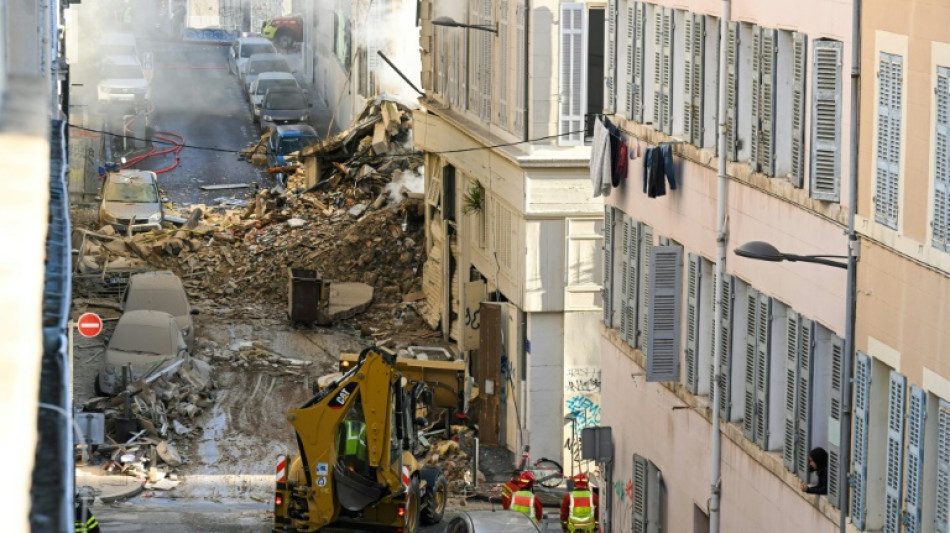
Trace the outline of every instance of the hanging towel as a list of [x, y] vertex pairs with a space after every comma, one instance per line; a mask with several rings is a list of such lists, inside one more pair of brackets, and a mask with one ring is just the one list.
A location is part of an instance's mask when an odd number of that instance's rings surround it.
[[620, 146], [623, 141], [622, 133], [617, 126], [613, 124], [610, 120], [605, 118], [604, 124], [608, 131], [609, 135], [610, 160], [611, 178], [611, 185], [618, 188], [620, 180], [616, 170], [618, 165], [618, 161], [620, 153]]
[[613, 170], [613, 183], [614, 187], [618, 187], [626, 180], [628, 167], [628, 146], [626, 140], [620, 140], [618, 148], [618, 154], [616, 164]]
[[611, 156], [609, 152], [609, 133], [607, 129], [600, 120], [594, 120], [594, 131], [591, 156], [590, 161], [590, 174], [593, 187], [593, 197], [598, 197], [609, 193], [611, 185], [611, 170], [610, 166]]

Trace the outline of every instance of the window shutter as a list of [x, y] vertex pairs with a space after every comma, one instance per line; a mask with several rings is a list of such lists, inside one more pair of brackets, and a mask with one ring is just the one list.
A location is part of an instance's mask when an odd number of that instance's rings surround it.
[[649, 304], [650, 272], [651, 259], [653, 246], [653, 228], [640, 222], [640, 250], [637, 265], [639, 272], [638, 289], [639, 303], [637, 307], [638, 329], [635, 347], [645, 350], [648, 346], [649, 338], [648, 320], [649, 314], [648, 308]]
[[838, 501], [840, 497], [838, 479], [841, 466], [840, 461], [840, 455], [841, 447], [838, 439], [841, 421], [842, 389], [842, 376], [844, 351], [843, 340], [839, 337], [833, 335], [832, 340], [831, 393], [830, 398], [829, 428], [828, 475], [827, 483], [828, 489], [828, 499], [834, 508], [839, 508]]
[[[498, 77], [499, 83], [498, 110], [497, 121], [504, 129], [508, 130], [508, 107], [507, 103], [508, 99], [508, 57], [510, 50], [509, 43], [509, 32], [508, 19], [509, 7], [508, 0], [501, 0], [500, 12], [501, 14], [498, 19], [499, 37], [500, 44], [498, 52], [499, 59], [498, 64]], [[492, 24], [490, 17], [486, 24]]]
[[614, 223], [613, 208], [609, 206], [605, 206], [604, 222], [603, 261], [603, 285], [602, 292], [603, 322], [607, 328], [612, 328], [613, 278], [613, 265], [614, 233], [615, 235]]
[[807, 479], [809, 472], [809, 453], [811, 449], [811, 423], [812, 401], [811, 387], [812, 379], [812, 361], [814, 342], [814, 322], [809, 319], [801, 318], [798, 348], [798, 360], [796, 412], [796, 426], [795, 449], [797, 472], [800, 479]]
[[605, 14], [607, 21], [607, 40], [605, 44], [607, 51], [607, 58], [605, 88], [605, 109], [612, 112], [616, 110], [616, 67], [617, 63], [616, 58], [617, 40], [617, 21], [618, 13], [617, 0], [608, 0], [607, 9]]
[[812, 154], [810, 175], [811, 179], [810, 192], [812, 198], [837, 202], [840, 197], [840, 174], [842, 78], [841, 72], [842, 60], [842, 45], [841, 41], [818, 40], [814, 42], [811, 147]]
[[905, 533], [920, 533], [921, 527], [921, 503], [923, 488], [923, 469], [926, 410], [926, 394], [924, 390], [913, 385], [910, 390], [907, 419], [908, 426], [907, 445], [907, 460], [905, 486], [905, 509], [902, 521]]
[[671, 100], [673, 45], [673, 14], [671, 8], [656, 6], [655, 11], [655, 45], [654, 100], [654, 128], [658, 131], [672, 133], [672, 117]]
[[621, 337], [632, 347], [635, 343], [635, 306], [630, 303], [635, 302], [636, 272], [635, 260], [637, 256], [636, 247], [637, 224], [629, 216], [623, 215], [623, 221], [621, 251], [622, 255], [621, 262], [621, 295], [620, 310], [621, 314], [620, 327]]
[[752, 61], [752, 68], [753, 72], [751, 84], [752, 99], [751, 104], [751, 114], [750, 157], [750, 162], [753, 172], [759, 172], [759, 155], [758, 155], [760, 139], [760, 108], [762, 104], [761, 86], [762, 70], [762, 36], [763, 28], [755, 25], [752, 30], [753, 34]]
[[937, 67], [937, 84], [935, 98], [936, 139], [934, 156], [935, 162], [934, 174], [935, 178], [934, 203], [932, 226], [933, 236], [933, 246], [937, 249], [950, 252], [950, 157], [948, 153], [950, 142], [950, 67]]
[[801, 316], [790, 308], [787, 314], [787, 335], [785, 365], [785, 402], [784, 409], [785, 421], [783, 451], [783, 463], [786, 469], [797, 473], [796, 454], [796, 426], [797, 422], [796, 411], [798, 379], [798, 358], [800, 338], [800, 328]]
[[[720, 280], [717, 276], [714, 280], [715, 289], [718, 293], [721, 303], [720, 311], [722, 318], [718, 349], [721, 350], [718, 384], [721, 390], [720, 399], [720, 419], [731, 420], [731, 393], [730, 382], [731, 372], [732, 330], [734, 295], [734, 281], [732, 276], [724, 275]], [[710, 376], [710, 388], [711, 402], [714, 395], [714, 388], [716, 384], [717, 369], [712, 365]], [[715, 322], [712, 328], [715, 332]]]
[[[491, 122], [491, 106], [493, 91], [492, 83], [493, 61], [493, 34], [482, 31], [473, 31], [478, 34], [480, 58], [479, 86], [480, 108], [480, 117], [487, 122]], [[488, 25], [493, 25], [493, 0], [482, 0], [481, 7], [481, 16], [479, 24]]]
[[948, 533], [948, 521], [950, 521], [950, 402], [940, 399], [937, 416], [937, 446], [936, 457], [937, 467], [935, 521], [935, 533]]
[[679, 381], [680, 312], [682, 287], [682, 259], [683, 249], [679, 246], [659, 246], [653, 250], [650, 266], [651, 272], [649, 294], [649, 343], [647, 351], [647, 381]]
[[[468, 78], [466, 83], [468, 92], [467, 109], [477, 114], [479, 110], [479, 84], [478, 82], [480, 73], [479, 62], [481, 55], [479, 52], [480, 36], [478, 31], [466, 31], [465, 33], [468, 39]], [[480, 5], [482, 0], [469, 0], [469, 24], [478, 24], [480, 17]]]
[[705, 15], [686, 12], [684, 16], [684, 89], [683, 97], [684, 123], [684, 129], [687, 140], [693, 145], [701, 147], [703, 143], [703, 102], [704, 80], [705, 26]]
[[698, 375], [700, 307], [702, 272], [702, 258], [695, 254], [689, 254], [688, 259], [687, 281], [686, 340], [685, 356], [686, 368], [686, 387], [689, 392], [694, 395], [698, 393]]
[[737, 160], [738, 146], [737, 139], [738, 101], [739, 51], [739, 23], [731, 20], [728, 24], [727, 39], [727, 81], [726, 136], [727, 158], [733, 161]]
[[867, 495], [868, 430], [871, 376], [871, 360], [866, 354], [858, 353], [855, 359], [853, 394], [853, 448], [852, 459], [853, 463], [850, 510], [852, 521], [856, 528], [860, 530], [865, 530]]
[[760, 293], [756, 303], [756, 354], [754, 398], [755, 402], [754, 439], [763, 449], [768, 449], [769, 431], [768, 405], [769, 397], [770, 362], [771, 325], [772, 301], [768, 296]]
[[643, 115], [644, 97], [643, 93], [644, 83], [645, 39], [646, 15], [646, 5], [642, 2], [636, 2], [634, 5], [634, 38], [633, 81], [633, 91], [631, 94], [632, 106], [632, 119], [641, 124], [644, 120]]
[[757, 350], [757, 304], [760, 294], [757, 290], [750, 288], [746, 296], [746, 310], [745, 353], [744, 400], [743, 431], [746, 438], [754, 441], [755, 431], [755, 409], [756, 405], [755, 398]]
[[632, 529], [633, 533], [647, 533], [647, 520], [646, 515], [647, 511], [648, 469], [648, 461], [644, 458], [638, 455], [634, 455], [633, 460], [633, 472], [632, 516]]
[[635, 25], [636, 2], [628, 2], [626, 10], [626, 86], [626, 110], [627, 116], [633, 120], [636, 120], [634, 113], [634, 102], [639, 93], [635, 90], [634, 69], [635, 48], [634, 41], [642, 35], [642, 31], [638, 31]]
[[885, 484], [884, 533], [899, 533], [900, 525], [903, 460], [906, 381], [906, 377], [895, 371], [890, 371], [887, 432]]
[[805, 170], [805, 116], [806, 94], [806, 79], [807, 37], [804, 33], [793, 32], [793, 41], [792, 116], [791, 165], [790, 182], [797, 188], [803, 187]]
[[759, 114], [758, 165], [759, 171], [770, 176], [774, 176], [775, 102], [777, 48], [777, 30], [764, 28], [761, 31], [761, 44], [760, 91]]
[[875, 195], [874, 199], [875, 221], [893, 229], [897, 229], [898, 209], [899, 165], [900, 143], [901, 102], [902, 90], [901, 84], [903, 59], [899, 56], [882, 52], [880, 56], [878, 78], [878, 109], [877, 154], [875, 174]]
[[515, 51], [516, 57], [516, 71], [517, 81], [516, 86], [514, 127], [517, 134], [521, 134], [524, 127], [525, 101], [525, 95], [526, 79], [528, 75], [525, 66], [526, 55], [528, 52], [524, 47], [525, 40], [526, 14], [525, 0], [516, 0], [516, 37], [517, 41], [516, 45], [512, 47]]
[[584, 143], [584, 96], [583, 92], [584, 70], [583, 44], [584, 34], [584, 3], [562, 3], [560, 22], [560, 77], [559, 100], [560, 113], [559, 124], [560, 143], [566, 145], [577, 145]]

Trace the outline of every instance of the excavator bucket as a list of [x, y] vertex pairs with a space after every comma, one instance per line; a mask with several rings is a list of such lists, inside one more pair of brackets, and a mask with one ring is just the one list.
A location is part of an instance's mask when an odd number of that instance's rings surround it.
[[338, 500], [341, 506], [349, 511], [358, 512], [382, 498], [386, 491], [386, 487], [346, 467], [339, 461], [334, 467], [334, 486]]

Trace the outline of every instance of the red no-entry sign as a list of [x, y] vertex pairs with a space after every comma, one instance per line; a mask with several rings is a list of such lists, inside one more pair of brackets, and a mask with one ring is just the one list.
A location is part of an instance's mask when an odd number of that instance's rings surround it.
[[85, 313], [80, 316], [77, 322], [77, 328], [80, 334], [86, 337], [95, 337], [102, 331], [103, 327], [102, 319], [96, 313]]

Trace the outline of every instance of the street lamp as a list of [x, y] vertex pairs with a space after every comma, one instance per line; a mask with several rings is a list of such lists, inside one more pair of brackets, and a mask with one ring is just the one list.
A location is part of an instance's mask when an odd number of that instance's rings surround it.
[[[845, 533], [850, 479], [851, 445], [851, 372], [855, 333], [854, 329], [855, 315], [857, 242], [854, 232], [849, 230], [849, 247], [847, 256], [786, 254], [781, 252], [769, 243], [758, 241], [751, 241], [740, 246], [734, 250], [737, 256], [758, 260], [774, 262], [788, 261], [793, 262], [807, 262], [847, 269], [846, 317], [844, 347], [842, 362], [842, 384], [841, 388], [839, 437], [840, 461], [838, 472], [838, 491], [839, 527], [840, 533]], [[845, 258], [848, 262], [834, 261], [828, 258]]]
[[432, 20], [431, 23], [436, 26], [468, 28], [473, 29], [490, 32], [498, 35], [497, 23], [491, 26], [485, 25], [466, 24], [457, 22], [452, 18], [447, 16], [441, 16]]

